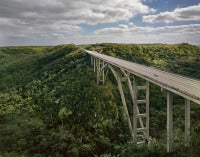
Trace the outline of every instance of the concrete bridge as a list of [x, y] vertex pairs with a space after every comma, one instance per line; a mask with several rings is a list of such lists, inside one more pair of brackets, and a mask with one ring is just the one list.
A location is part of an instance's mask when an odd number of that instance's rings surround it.
[[[110, 69], [116, 79], [122, 102], [124, 110], [128, 123], [129, 129], [133, 143], [138, 144], [148, 143], [149, 139], [149, 82], [159, 86], [163, 89], [167, 91], [167, 151], [172, 153], [173, 149], [173, 94], [181, 95], [185, 100], [185, 146], [188, 147], [190, 146], [190, 100], [200, 105], [200, 81], [163, 71], [150, 67], [138, 64], [120, 59], [102, 54], [93, 51], [85, 50], [91, 57], [91, 62], [94, 67], [94, 70], [97, 74], [97, 84], [102, 83], [104, 85], [108, 70]], [[123, 83], [127, 83], [131, 97], [133, 106], [133, 122], [129, 113], [123, 88]], [[135, 76], [142, 78], [146, 82], [142, 85], [138, 85]], [[142, 91], [145, 93], [145, 97], [142, 99], [139, 98], [140, 91]], [[145, 107], [145, 111], [141, 112], [141, 106]]]

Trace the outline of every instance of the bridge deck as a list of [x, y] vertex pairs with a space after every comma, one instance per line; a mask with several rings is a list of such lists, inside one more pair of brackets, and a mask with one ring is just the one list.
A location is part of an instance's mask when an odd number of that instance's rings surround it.
[[122, 68], [131, 73], [149, 81], [161, 87], [186, 98], [199, 104], [200, 104], [200, 81], [198, 80], [193, 79], [174, 74], [156, 69], [151, 67], [146, 66], [120, 59], [102, 54], [93, 51], [85, 50], [87, 53], [108, 63], [117, 67]]

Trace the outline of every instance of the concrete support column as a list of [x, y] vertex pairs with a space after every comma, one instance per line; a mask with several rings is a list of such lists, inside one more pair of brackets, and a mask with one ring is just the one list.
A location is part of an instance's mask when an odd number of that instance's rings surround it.
[[147, 127], [146, 136], [146, 140], [149, 140], [149, 83], [150, 82], [146, 81], [146, 129]]
[[102, 72], [102, 80], [104, 86], [105, 80], [105, 74], [104, 70], [105, 64], [103, 60], [102, 63], [102, 69], [103, 67], [101, 74]]
[[100, 82], [100, 78], [101, 74], [100, 72], [101, 68], [100, 70], [100, 64], [101, 60], [99, 59], [97, 59], [96, 63], [97, 63], [96, 67], [97, 65], [97, 84], [101, 83]]
[[168, 92], [167, 93], [167, 152], [172, 152], [173, 150], [173, 97], [172, 93]]
[[93, 65], [93, 56], [89, 57], [91, 58], [91, 65]]
[[190, 100], [186, 99], [185, 100], [185, 146], [188, 147], [190, 146]]
[[96, 71], [96, 58], [94, 56], [93, 60], [93, 64], [94, 72]]

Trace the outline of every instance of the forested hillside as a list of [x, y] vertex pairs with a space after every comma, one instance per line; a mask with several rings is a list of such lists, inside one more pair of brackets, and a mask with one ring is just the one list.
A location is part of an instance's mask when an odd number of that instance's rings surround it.
[[[166, 140], [166, 93], [160, 91], [160, 88], [151, 84], [150, 88], [151, 92], [150, 99], [150, 134], [153, 140], [149, 147], [145, 145], [137, 148], [132, 145], [126, 120], [123, 111], [120, 98], [114, 79], [110, 72], [104, 86], [100, 86], [96, 84], [96, 77], [90, 64], [90, 57], [81, 49], [75, 45], [61, 45], [53, 47], [6, 47], [0, 48], [0, 152], [0, 156], [11, 157], [31, 156], [40, 157], [44, 156], [59, 157], [79, 157], [98, 156], [104, 157], [119, 156], [185, 156], [198, 157], [200, 153], [200, 106], [193, 103], [191, 105], [191, 127], [192, 141], [191, 148], [184, 148], [184, 108], [183, 104], [184, 100], [180, 96], [175, 96], [174, 115], [175, 120], [174, 124], [175, 152], [167, 155], [165, 148]], [[189, 44], [167, 45], [158, 44], [152, 45], [105, 44], [83, 46], [84, 48], [92, 50], [101, 51], [106, 54], [164, 70], [195, 78], [200, 80], [200, 48]]]

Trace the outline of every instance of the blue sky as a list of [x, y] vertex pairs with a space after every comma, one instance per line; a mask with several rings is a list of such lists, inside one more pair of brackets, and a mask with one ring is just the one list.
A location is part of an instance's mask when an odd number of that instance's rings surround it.
[[0, 0], [0, 46], [31, 45], [54, 45], [71, 43], [80, 44], [89, 44], [106, 42], [125, 43], [167, 43], [172, 44], [185, 42], [198, 45], [200, 44], [200, 0], [74, 0], [76, 1], [68, 0]]

